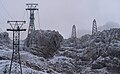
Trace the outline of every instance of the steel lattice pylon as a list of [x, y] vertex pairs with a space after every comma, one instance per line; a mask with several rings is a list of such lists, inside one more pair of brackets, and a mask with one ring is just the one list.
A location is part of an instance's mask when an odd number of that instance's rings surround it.
[[92, 35], [96, 34], [97, 32], [97, 24], [95, 19], [93, 20], [92, 31]]
[[77, 45], [76, 40], [76, 26], [74, 24], [72, 27], [72, 32], [71, 37], [73, 41], [73, 46], [75, 47]]
[[[20, 42], [20, 31], [26, 31], [26, 29], [21, 29], [22, 25], [26, 22], [24, 21], [8, 21], [9, 25], [10, 24], [12, 29], [7, 29], [7, 31], [13, 31], [13, 51], [10, 65], [9, 74], [15, 74], [13, 73], [18, 74], [22, 74], [22, 70], [20, 56], [20, 51], [19, 53], [20, 49], [20, 46], [19, 48]], [[13, 64], [13, 62], [15, 62], [17, 63]], [[15, 64], [18, 63], [20, 64]]]
[[76, 38], [76, 26], [74, 24], [72, 27], [72, 31], [71, 38]]
[[39, 9], [37, 8], [36, 8], [38, 4], [34, 3], [27, 3], [29, 4], [25, 4], [29, 7], [25, 9], [30, 11], [30, 20], [28, 32], [27, 39], [27, 47], [33, 47], [31, 46], [36, 43], [34, 41], [35, 37], [33, 34], [34, 30], [35, 32], [35, 28], [34, 19], [35, 21], [34, 15], [34, 11]]

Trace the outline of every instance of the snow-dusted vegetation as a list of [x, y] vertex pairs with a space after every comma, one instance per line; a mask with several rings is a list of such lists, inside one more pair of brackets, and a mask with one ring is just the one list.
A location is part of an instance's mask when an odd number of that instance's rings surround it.
[[[39, 35], [37, 39], [38, 43], [38, 45], [34, 47], [30, 48], [25, 47], [21, 46], [20, 54], [21, 56], [22, 66], [23, 74], [120, 74], [120, 29], [114, 28], [115, 29], [105, 30], [94, 35], [85, 35], [80, 38], [77, 38], [76, 40], [76, 44], [74, 44], [74, 39], [71, 38], [67, 39], [62, 39], [62, 37], [58, 32], [48, 31], [42, 31]], [[0, 40], [0, 74], [4, 74], [5, 71], [8, 72], [9, 68], [12, 51], [11, 43], [10, 39], [7, 39], [7, 40], [2, 37], [3, 39]], [[53, 45], [51, 44], [55, 42], [55, 43], [59, 43], [59, 45], [53, 48], [54, 44]], [[54, 49], [55, 50], [54, 52], [50, 51], [50, 53], [46, 51]], [[48, 54], [53, 56], [44, 56]], [[14, 64], [19, 64], [16, 62], [14, 62]], [[45, 42], [47, 44], [44, 44], [44, 40]], [[50, 37], [50, 38], [48, 37], [49, 35]], [[42, 43], [40, 42], [41, 40], [42, 42]], [[43, 36], [40, 35], [42, 34]], [[46, 48], [48, 47], [49, 49]], [[56, 51], [55, 49], [56, 47]]]

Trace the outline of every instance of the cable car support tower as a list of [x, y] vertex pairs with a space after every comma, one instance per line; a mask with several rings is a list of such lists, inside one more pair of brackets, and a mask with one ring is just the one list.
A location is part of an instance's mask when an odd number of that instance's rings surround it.
[[97, 24], [95, 19], [93, 20], [92, 31], [92, 35], [96, 34], [97, 32]]
[[[20, 51], [20, 31], [26, 31], [26, 29], [21, 29], [22, 28], [22, 26], [25, 23], [25, 21], [7, 21], [7, 23], [9, 23], [11, 27], [11, 29], [7, 29], [7, 31], [12, 31], [13, 32], [13, 53], [12, 53], [12, 58], [11, 58], [10, 69], [9, 69], [9, 74], [13, 74], [14, 72], [15, 74], [22, 74], [21, 60], [20, 60], [21, 58], [20, 58], [20, 52], [19, 52]], [[18, 64], [16, 64], [17, 62]], [[15, 63], [14, 62], [15, 62]], [[14, 63], [14, 64], [13, 64]]]
[[27, 6], [26, 10], [30, 11], [30, 20], [28, 32], [27, 39], [27, 47], [31, 47], [36, 43], [34, 42], [35, 36], [33, 34], [34, 30], [35, 32], [35, 28], [34, 19], [35, 21], [34, 12], [39, 9], [37, 8], [38, 4], [34, 3], [29, 3], [25, 5], [27, 5]]

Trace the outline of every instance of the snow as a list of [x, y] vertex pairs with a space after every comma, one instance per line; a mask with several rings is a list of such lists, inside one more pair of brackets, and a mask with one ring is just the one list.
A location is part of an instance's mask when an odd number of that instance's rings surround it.
[[[42, 57], [38, 57], [28, 52], [22, 51], [20, 51], [21, 59], [22, 61], [29, 62], [29, 63], [43, 66], [47, 65], [46, 60]], [[5, 49], [0, 49], [0, 57], [3, 57], [11, 59], [12, 51], [12, 49], [4, 48]]]
[[53, 64], [57, 62], [62, 63], [69, 63], [70, 60], [74, 60], [71, 58], [70, 58], [63, 56], [54, 56], [54, 58], [53, 59], [49, 59], [49, 63], [50, 62]]
[[[112, 39], [110, 42], [110, 45], [108, 44], [109, 42], [108, 40], [111, 39], [110, 37], [114, 34], [111, 31], [110, 36], [105, 36], [106, 35], [107, 35], [105, 30], [105, 32], [101, 32], [97, 35], [100, 36], [97, 38], [93, 36], [94, 37], [90, 36], [88, 37], [90, 38], [86, 37], [88, 38], [83, 37], [83, 39], [78, 41], [78, 47], [74, 48], [76, 47], [71, 46], [72, 44], [68, 39], [68, 43], [66, 42], [65, 42], [66, 44], [61, 45], [61, 48], [57, 50], [57, 52], [53, 54], [54, 56], [55, 57], [48, 58], [46, 59], [42, 57], [38, 57], [38, 56], [26, 51], [20, 51], [21, 58], [22, 64], [23, 74], [30, 74], [32, 71], [32, 74], [66, 74], [70, 74], [66, 72], [68, 71], [70, 71], [74, 74], [94, 74], [110, 74], [108, 66], [109, 67], [113, 67], [117, 68], [120, 66], [119, 64], [120, 62], [119, 55], [118, 56], [114, 56], [116, 53], [111, 56], [115, 58], [113, 58], [109, 55], [106, 49], [107, 46], [108, 48], [108, 50], [114, 50], [119, 52], [117, 53], [119, 53], [120, 41], [116, 39]], [[0, 60], [0, 74], [3, 74], [3, 70], [5, 69], [5, 66], [10, 64], [11, 55], [12, 53], [12, 49], [9, 48], [4, 45], [0, 44], [0, 58], [5, 60]], [[99, 67], [99, 62], [101, 66], [102, 65], [101, 63], [105, 64], [105, 66], [99, 68], [93, 68], [95, 65], [93, 64], [97, 64], [98, 67]], [[47, 33], [46, 36], [49, 37], [49, 31], [43, 31]], [[98, 54], [97, 50], [100, 50], [101, 52], [98, 56]], [[108, 39], [107, 41], [107, 39], [106, 37], [108, 37]], [[22, 48], [22, 44], [20, 47]], [[95, 60], [94, 58], [95, 55]], [[106, 55], [107, 53], [107, 57]], [[115, 69], [114, 71], [116, 71]], [[22, 43], [23, 45], [23, 42]], [[103, 50], [105, 51], [102, 51]], [[103, 53], [105, 54], [102, 54]], [[105, 62], [106, 61], [108, 62]]]
[[[49, 74], [46, 72], [50, 70], [50, 69], [46, 67], [48, 66], [48, 64], [47, 60], [45, 58], [36, 56], [37, 55], [34, 55], [29, 52], [24, 51], [20, 51], [21, 58], [22, 64], [23, 74], [30, 74], [32, 71], [33, 73], [32, 74]], [[8, 47], [2, 47], [4, 48], [0, 49], [0, 57], [7, 59], [11, 59], [12, 53], [13, 52], [12, 49], [6, 48]], [[3, 72], [2, 72], [5, 66], [6, 65], [10, 65], [10, 60], [0, 60], [0, 72], [1, 70], [0, 74], [3, 74]], [[35, 67], [39, 67], [40, 70], [38, 70], [34, 69], [34, 65]], [[53, 73], [56, 74], [60, 74], [58, 73], [55, 71], [54, 71], [51, 69]]]
[[[37, 71], [27, 67], [23, 65], [22, 64], [22, 68], [23, 74], [28, 74], [32, 73], [37, 74], [48, 74], [48, 73], [40, 71]], [[5, 68], [5, 64], [6, 66], [7, 64], [9, 69], [10, 60], [0, 60], [0, 74], [5, 74], [3, 72]], [[14, 62], [14, 64], [15, 64], [15, 63]]]
[[69, 49], [73, 49], [73, 47], [67, 47], [63, 46], [60, 48]]
[[98, 69], [96, 69], [92, 70], [91, 67], [86, 67], [86, 68], [83, 72], [82, 70], [82, 74], [109, 74], [106, 68]]
[[21, 56], [21, 59], [24, 61], [26, 61], [32, 64], [43, 66], [47, 65], [46, 60], [42, 57], [38, 57], [28, 52], [22, 51], [20, 52]]

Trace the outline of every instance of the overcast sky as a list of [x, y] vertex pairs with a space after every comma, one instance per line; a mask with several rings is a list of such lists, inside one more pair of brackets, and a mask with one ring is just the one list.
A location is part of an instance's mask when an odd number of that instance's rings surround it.
[[[95, 18], [97, 22], [98, 27], [99, 26], [103, 25], [107, 22], [112, 21], [118, 23], [120, 23], [120, 0], [5, 0], [1, 0], [0, 2], [0, 26], [5, 32], [6, 28], [9, 28], [9, 24], [6, 24], [6, 21], [9, 20], [27, 20], [25, 21], [29, 22], [27, 18], [27, 11], [25, 11], [26, 5], [24, 4], [34, 2], [39, 4], [39, 7], [38, 5], [40, 12], [39, 10], [40, 20], [40, 28], [43, 29], [48, 30], [48, 29], [52, 30], [56, 30], [60, 32], [60, 34], [61, 34], [66, 38], [70, 37], [71, 33], [71, 26], [75, 24], [77, 28], [77, 30], [82, 29], [86, 29], [90, 30], [91, 28], [93, 19]], [[36, 29], [39, 29], [38, 22], [37, 18], [38, 20], [37, 14], [38, 14], [37, 12], [35, 13], [36, 19]], [[25, 13], [25, 17], [26, 18], [22, 19], [24, 13]], [[24, 27], [27, 28], [28, 24], [28, 22]], [[3, 5], [1, 3], [1, 1], [2, 1]], [[3, 6], [4, 5], [4, 8]]]

